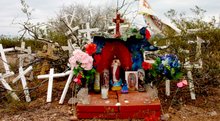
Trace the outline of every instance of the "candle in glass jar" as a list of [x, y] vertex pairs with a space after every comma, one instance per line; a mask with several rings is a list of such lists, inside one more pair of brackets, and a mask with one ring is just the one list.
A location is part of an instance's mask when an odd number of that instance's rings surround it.
[[102, 86], [101, 91], [101, 95], [102, 99], [108, 99], [108, 92], [109, 88], [106, 86]]

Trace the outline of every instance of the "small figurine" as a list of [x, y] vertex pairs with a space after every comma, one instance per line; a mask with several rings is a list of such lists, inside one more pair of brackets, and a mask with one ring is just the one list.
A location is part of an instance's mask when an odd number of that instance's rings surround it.
[[127, 94], [128, 92], [128, 90], [127, 83], [124, 83], [122, 87], [121, 93], [123, 94]]

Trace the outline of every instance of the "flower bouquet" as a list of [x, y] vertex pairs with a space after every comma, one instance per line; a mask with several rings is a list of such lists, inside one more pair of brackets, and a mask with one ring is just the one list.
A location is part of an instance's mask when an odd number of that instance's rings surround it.
[[69, 61], [72, 71], [73, 69], [74, 77], [74, 82], [75, 82], [79, 85], [84, 86], [88, 86], [89, 82], [89, 81], [94, 79], [94, 75], [96, 71], [95, 70], [93, 67], [93, 59], [91, 55], [90, 57], [90, 55], [86, 53], [81, 50], [77, 49], [79, 50], [75, 50], [72, 55], [69, 59]]
[[176, 80], [182, 77], [182, 72], [180, 70], [181, 68], [180, 63], [176, 55], [170, 54], [168, 54], [164, 56], [160, 56], [156, 58], [155, 62], [151, 65], [147, 64], [144, 62], [145, 64], [142, 64], [142, 65], [145, 70], [148, 69], [148, 79], [156, 83], [157, 84], [159, 84], [160, 81], [165, 80], [165, 78], [171, 80]]

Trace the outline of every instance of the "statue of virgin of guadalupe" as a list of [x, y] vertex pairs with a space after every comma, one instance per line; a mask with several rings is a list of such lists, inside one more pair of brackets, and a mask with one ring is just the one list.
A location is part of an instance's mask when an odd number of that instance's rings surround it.
[[114, 59], [111, 66], [112, 76], [111, 85], [112, 83], [112, 90], [114, 91], [121, 90], [121, 87], [122, 81], [120, 77], [120, 69], [121, 65], [120, 60], [115, 57], [117, 56], [114, 56]]

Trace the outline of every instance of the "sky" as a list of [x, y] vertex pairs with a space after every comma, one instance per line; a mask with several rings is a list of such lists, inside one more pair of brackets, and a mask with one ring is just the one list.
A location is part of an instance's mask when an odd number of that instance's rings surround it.
[[[32, 14], [32, 21], [35, 22], [47, 22], [48, 19], [55, 18], [56, 16], [63, 7], [66, 6], [73, 4], [82, 4], [88, 7], [92, 5], [96, 6], [97, 5], [101, 5], [102, 7], [107, 6], [115, 6], [116, 8], [117, 0], [26, 0], [26, 3], [33, 9]], [[182, 11], [189, 12], [189, 8], [194, 8], [196, 5], [203, 9], [207, 11], [205, 15], [207, 20], [214, 16], [219, 20], [220, 12], [220, 5], [219, 0], [148, 0], [148, 2], [153, 10], [154, 10], [160, 19], [167, 19], [164, 15], [168, 10], [173, 9], [179, 12], [184, 12]], [[13, 36], [18, 36], [20, 35], [19, 30], [23, 29], [22, 28], [22, 26], [18, 24], [21, 23], [25, 22], [26, 18], [26, 17], [23, 12], [22, 14], [20, 0], [0, 0], [0, 35]], [[135, 3], [134, 6], [138, 6], [138, 2]], [[137, 18], [136, 23], [139, 23]], [[142, 24], [144, 27], [144, 23], [142, 23]], [[118, 1], [122, 1], [124, 0], [120, 0]], [[131, 7], [134, 8], [135, 10], [135, 7]]]

